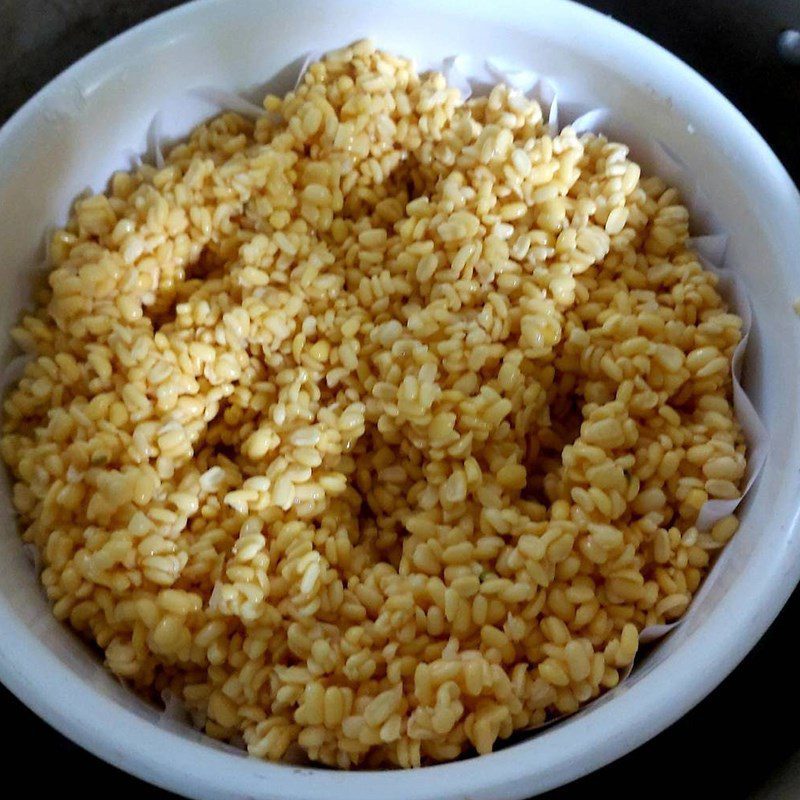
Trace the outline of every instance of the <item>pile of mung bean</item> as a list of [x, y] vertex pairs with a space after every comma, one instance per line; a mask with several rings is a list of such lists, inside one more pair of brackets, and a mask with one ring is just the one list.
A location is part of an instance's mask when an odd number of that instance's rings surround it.
[[738, 497], [745, 466], [745, 445], [731, 405], [731, 357], [742, 330], [687, 242], [690, 218], [677, 193], [657, 177], [642, 177], [626, 146], [593, 134], [549, 132], [539, 104], [502, 85], [464, 103], [440, 74], [417, 75], [411, 63], [361, 42], [312, 63], [295, 92], [264, 100], [264, 114], [253, 122], [229, 112], [201, 126], [168, 153], [165, 165], [114, 174], [105, 193], [77, 200], [68, 223], [52, 239], [50, 280], [13, 336], [34, 357], [5, 399], [2, 452], [15, 481], [14, 500], [23, 534], [42, 554], [42, 580], [57, 616], [99, 647], [109, 668], [150, 699], [175, 695], [211, 737], [244, 742], [252, 755], [272, 759], [303, 758], [333, 766], [414, 766], [490, 750], [513, 732], [575, 710], [615, 685], [636, 654], [641, 629], [682, 616], [713, 555], [736, 531], [734, 516], [698, 532], [698, 511], [708, 499]]

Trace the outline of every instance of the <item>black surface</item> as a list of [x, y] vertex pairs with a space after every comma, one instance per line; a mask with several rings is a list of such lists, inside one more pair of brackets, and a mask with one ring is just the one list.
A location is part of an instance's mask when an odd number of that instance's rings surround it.
[[[796, 631], [800, 630], [800, 592], [795, 592], [780, 616], [752, 653], [714, 693], [676, 724], [637, 751], [590, 776], [545, 796], [551, 800], [574, 800], [590, 796], [624, 798], [639, 796], [744, 799], [760, 788], [800, 749], [800, 727], [792, 723], [800, 714], [800, 697], [790, 688], [797, 682], [792, 667]], [[795, 179], [800, 182], [799, 128], [788, 121], [800, 109], [800, 67], [786, 65], [778, 58], [777, 37], [784, 28], [800, 28], [800, 0], [604, 0], [585, 3], [632, 26], [681, 57], [718, 87], [750, 120], [765, 137]], [[109, 0], [0, 0], [0, 122], [40, 87], [85, 53], [137, 22], [178, 3], [167, 0], [138, 0], [128, 3]], [[61, 790], [79, 789], [85, 799], [134, 794], [141, 798], [162, 800], [174, 796], [139, 781], [89, 755], [44, 724], [0, 685], [0, 717], [7, 736], [3, 750], [4, 764], [31, 764], [33, 754], [50, 776], [57, 776]], [[794, 797], [795, 791], [786, 787], [779, 796]], [[35, 772], [31, 788], [41, 784]]]

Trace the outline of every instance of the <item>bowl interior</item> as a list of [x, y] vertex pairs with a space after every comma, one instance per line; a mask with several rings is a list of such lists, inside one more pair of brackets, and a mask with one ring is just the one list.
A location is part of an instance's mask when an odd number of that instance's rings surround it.
[[76, 65], [34, 99], [0, 133], [0, 243], [3, 275], [0, 315], [0, 364], [13, 353], [7, 331], [29, 300], [32, 274], [42, 267], [44, 231], [66, 219], [71, 200], [84, 189], [102, 190], [113, 169], [129, 168], [133, 156], [148, 151], [147, 129], [155, 112], [163, 109], [166, 135], [184, 135], [209, 112], [201, 106], [181, 109], [175, 101], [190, 87], [213, 86], [255, 94], [290, 89], [304, 53], [332, 48], [369, 35], [383, 48], [414, 57], [422, 68], [455, 53], [498, 57], [551, 77], [566, 102], [611, 108], [643, 133], [667, 141], [704, 187], [723, 226], [730, 234], [729, 261], [751, 293], [755, 322], [746, 361], [746, 389], [773, 436], [770, 458], [742, 510], [741, 527], [681, 626], [647, 656], [626, 683], [569, 720], [489, 757], [407, 773], [343, 774], [260, 763], [202, 736], [147, 706], [108, 675], [95, 655], [53, 619], [18, 538], [6, 479], [0, 480], [0, 558], [0, 677], [35, 710], [84, 745], [118, 764], [186, 795], [228, 797], [329, 797], [339, 789], [358, 799], [382, 792], [385, 797], [521, 797], [572, 779], [634, 747], [678, 717], [719, 682], [761, 635], [788, 595], [800, 571], [796, 499], [800, 485], [797, 413], [800, 376], [795, 356], [800, 350], [800, 324], [790, 304], [800, 293], [800, 273], [793, 266], [800, 248], [799, 198], [790, 180], [761, 139], [726, 101], [685, 66], [649, 42], [607, 18], [568, 3], [460, 4], [446, 0], [369, 4], [332, 0], [324, 4], [301, 0], [288, 4], [247, 0], [208, 0], [179, 9], [132, 31]]

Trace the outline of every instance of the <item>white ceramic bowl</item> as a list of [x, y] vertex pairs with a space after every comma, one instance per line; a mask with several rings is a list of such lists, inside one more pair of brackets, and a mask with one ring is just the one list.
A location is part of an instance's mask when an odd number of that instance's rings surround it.
[[[253, 89], [311, 49], [324, 50], [366, 36], [425, 65], [454, 52], [502, 56], [551, 76], [567, 99], [611, 107], [634, 122], [641, 131], [667, 141], [700, 180], [731, 237], [729, 259], [752, 294], [756, 323], [748, 354], [747, 388], [773, 435], [770, 458], [744, 508], [741, 527], [727, 551], [725, 568], [717, 571], [681, 626], [641, 663], [629, 681], [576, 716], [495, 754], [413, 771], [347, 773], [276, 765], [252, 759], [164, 718], [116, 682], [66, 628], [55, 622], [21, 549], [4, 480], [0, 510], [5, 510], [0, 542], [0, 678], [28, 706], [70, 738], [119, 767], [176, 792], [198, 798], [246, 798], [388, 800], [523, 798], [572, 780], [624, 754], [668, 726], [714, 688], [747, 653], [776, 615], [800, 576], [800, 434], [798, 430], [800, 326], [790, 302], [800, 295], [800, 197], [784, 169], [759, 135], [721, 95], [682, 62], [631, 30], [586, 8], [564, 2], [429, 0], [399, 2], [204, 0], [159, 16], [105, 45], [62, 74], [20, 110], [0, 132], [0, 252], [2, 259], [0, 330], [3, 360], [11, 353], [7, 333], [29, 293], [30, 275], [42, 258], [42, 230], [66, 217], [71, 199], [88, 185], [99, 190], [113, 169], [126, 166], [129, 153], [145, 152], [148, 121], [177, 92], [196, 85], [217, 85], [234, 90]], [[276, 86], [285, 91], [290, 77], [285, 71]], [[179, 120], [185, 134], [197, 120]]]

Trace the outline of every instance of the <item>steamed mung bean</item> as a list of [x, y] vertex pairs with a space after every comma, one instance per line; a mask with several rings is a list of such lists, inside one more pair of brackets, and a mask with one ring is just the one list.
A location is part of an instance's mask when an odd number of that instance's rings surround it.
[[210, 737], [244, 742], [252, 755], [272, 759], [304, 758], [334, 766], [414, 766], [490, 750], [515, 731], [575, 710], [615, 685], [636, 655], [641, 629], [680, 618], [708, 568], [710, 555], [735, 535], [734, 516], [698, 532], [698, 512], [709, 499], [738, 496], [745, 468], [745, 445], [732, 408], [731, 359], [742, 329], [688, 243], [689, 215], [677, 192], [656, 176], [643, 176], [624, 145], [593, 134], [548, 131], [539, 104], [502, 85], [464, 103], [439, 73], [417, 75], [411, 63], [361, 42], [312, 63], [295, 92], [264, 100], [265, 113], [254, 122], [229, 112], [199, 127], [166, 155], [165, 165], [114, 174], [105, 193], [78, 199], [67, 224], [52, 237], [49, 281], [13, 334], [32, 359], [4, 402], [2, 454], [11, 471], [22, 536], [42, 554], [42, 580], [56, 615], [103, 651], [107, 667], [148, 698], [176, 697]]

